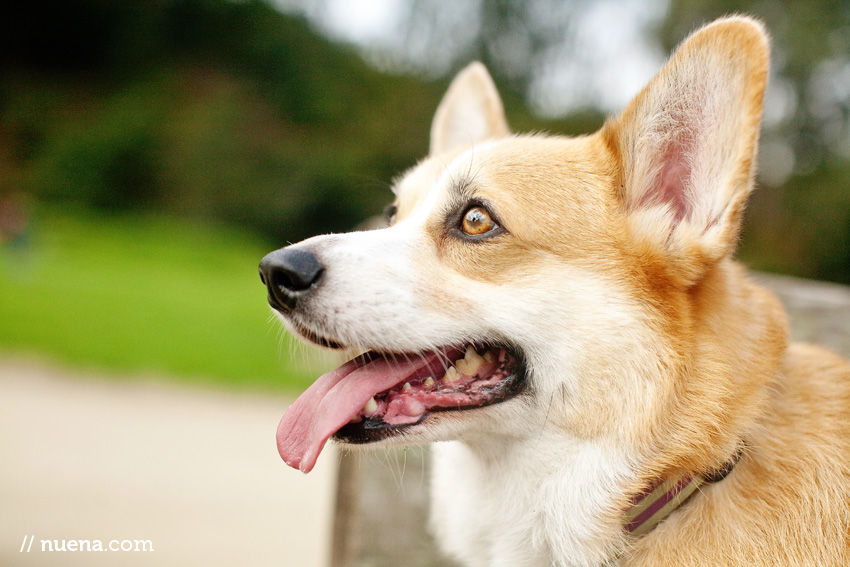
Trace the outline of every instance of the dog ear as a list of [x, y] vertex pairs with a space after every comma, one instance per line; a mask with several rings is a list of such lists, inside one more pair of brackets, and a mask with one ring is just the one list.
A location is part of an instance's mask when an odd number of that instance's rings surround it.
[[491, 138], [508, 136], [509, 132], [501, 99], [493, 81], [483, 64], [474, 62], [461, 71], [453, 80], [437, 109], [431, 126], [430, 154], [435, 155], [473, 144]]
[[752, 190], [759, 130], [768, 71], [769, 49], [768, 38], [760, 23], [745, 17], [721, 19], [697, 31], [685, 41], [658, 74], [617, 119], [606, 124], [602, 132], [620, 162], [620, 201], [632, 232], [639, 242], [663, 253], [684, 285], [696, 283], [712, 265], [731, 253], [735, 246], [747, 197]]

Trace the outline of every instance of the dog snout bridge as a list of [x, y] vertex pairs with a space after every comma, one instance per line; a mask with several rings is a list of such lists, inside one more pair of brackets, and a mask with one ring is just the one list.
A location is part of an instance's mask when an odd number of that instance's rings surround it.
[[288, 312], [295, 308], [298, 300], [310, 292], [321, 279], [324, 268], [314, 254], [308, 250], [288, 247], [270, 253], [263, 258], [259, 266], [259, 272], [261, 280], [267, 287], [269, 304], [275, 309], [282, 312]]

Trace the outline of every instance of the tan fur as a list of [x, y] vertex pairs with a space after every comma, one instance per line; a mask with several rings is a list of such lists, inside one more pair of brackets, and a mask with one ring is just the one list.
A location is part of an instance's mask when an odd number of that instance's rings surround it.
[[[628, 498], [655, 480], [690, 471], [705, 471], [724, 463], [743, 440], [746, 455], [727, 480], [709, 486], [647, 536], [631, 543], [618, 564], [623, 566], [708, 565], [848, 565], [848, 527], [850, 523], [850, 370], [846, 362], [815, 346], [786, 345], [787, 325], [781, 305], [766, 291], [749, 282], [741, 268], [730, 261], [747, 195], [751, 189], [768, 60], [765, 34], [754, 21], [740, 18], [718, 22], [692, 37], [622, 115], [593, 136], [575, 139], [528, 136], [507, 138], [473, 153], [467, 178], [453, 180], [477, 197], [495, 203], [512, 238], [478, 246], [473, 255], [462, 242], [436, 242], [446, 266], [470, 279], [503, 285], [534, 279], [554, 257], [578, 269], [592, 270], [645, 295], [640, 300], [654, 307], [648, 324], [662, 334], [652, 407], [625, 430], [611, 431], [621, 407], [611, 407], [610, 374], [587, 382], [577, 411], [551, 412], [564, 418], [556, 425], [588, 439], [612, 436], [618, 442], [634, 444], [635, 455], [654, 454], [643, 474], [610, 510], [613, 517], [628, 506]], [[700, 121], [707, 106], [733, 118], [695, 142], [707, 161], [695, 183], [724, 185], [722, 194], [701, 200], [673, 229], [670, 210], [646, 196], [659, 181], [653, 156], [664, 153], [673, 132], [684, 122]], [[458, 150], [442, 118], [450, 99], [436, 115], [431, 148]], [[452, 97], [465, 88], [475, 89], [462, 74], [449, 92]], [[707, 75], [719, 76], [728, 89], [716, 93]], [[591, 377], [597, 358], [590, 356], [583, 374]], [[437, 241], [442, 229], [435, 223], [431, 231]], [[488, 87], [478, 98], [493, 97]]]
[[[753, 177], [769, 55], [767, 35], [759, 22], [740, 16], [717, 21], [693, 34], [624, 112], [593, 135], [575, 138], [509, 134], [498, 93], [482, 65], [474, 64], [457, 76], [433, 119], [430, 155], [397, 182], [397, 221], [386, 230], [316, 237], [293, 246], [310, 251], [324, 267], [321, 283], [289, 317], [291, 326], [354, 348], [414, 354], [447, 345], [507, 341], [522, 352], [529, 374], [526, 391], [504, 402], [466, 411], [437, 412], [382, 443], [389, 445], [449, 441], [435, 445], [431, 524], [443, 549], [469, 566], [819, 566], [847, 565], [850, 522], [850, 364], [819, 347], [788, 344], [788, 322], [779, 301], [749, 280], [743, 268], [731, 259]], [[706, 473], [726, 463], [743, 446], [741, 460], [725, 480], [706, 486], [647, 535], [633, 540], [621, 526], [630, 501], [656, 482], [683, 474]], [[484, 202], [502, 230], [479, 240], [466, 238], [457, 227], [464, 211]]]

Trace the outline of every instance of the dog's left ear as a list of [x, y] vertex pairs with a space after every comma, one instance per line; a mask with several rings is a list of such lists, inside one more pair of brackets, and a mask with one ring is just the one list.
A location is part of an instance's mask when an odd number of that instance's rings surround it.
[[489, 138], [503, 137], [509, 135], [509, 129], [505, 116], [502, 101], [492, 79], [483, 64], [474, 62], [461, 71], [454, 79], [439, 105], [433, 120], [431, 129], [430, 154], [434, 155], [477, 143]]
[[663, 254], [675, 280], [684, 285], [691, 285], [699, 281], [709, 267], [731, 253], [735, 246], [747, 197], [752, 190], [759, 130], [768, 71], [769, 49], [767, 36], [760, 23], [746, 17], [733, 17], [715, 22], [699, 30], [687, 39], [653, 80], [630, 104], [620, 117], [606, 124], [602, 133], [621, 164], [620, 201], [632, 233], [639, 243]]

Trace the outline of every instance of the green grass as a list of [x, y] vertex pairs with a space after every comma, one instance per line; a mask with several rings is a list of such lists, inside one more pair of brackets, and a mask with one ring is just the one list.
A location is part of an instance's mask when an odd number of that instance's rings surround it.
[[27, 245], [13, 247], [0, 243], [0, 352], [35, 354], [73, 365], [129, 373], [152, 373], [239, 386], [291, 390], [303, 388], [309, 381], [301, 350], [284, 337], [279, 323], [272, 320], [257, 273], [257, 262], [272, 247], [233, 229], [196, 225], [185, 221], [148, 216], [111, 217], [50, 209], [37, 212]]

